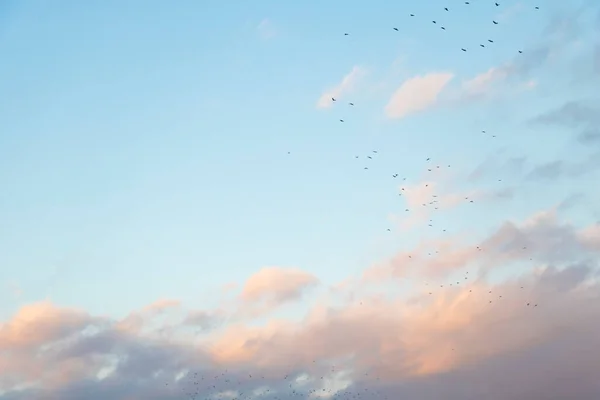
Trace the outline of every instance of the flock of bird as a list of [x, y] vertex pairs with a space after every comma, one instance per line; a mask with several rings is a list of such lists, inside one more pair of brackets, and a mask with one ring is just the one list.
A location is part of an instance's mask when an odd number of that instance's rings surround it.
[[[435, 210], [439, 209], [438, 204], [439, 202], [438, 195], [432, 194], [430, 200], [422, 204], [423, 207], [427, 207], [431, 206]], [[367, 162], [374, 159], [377, 155], [379, 151], [373, 150], [372, 153], [365, 157]], [[440, 165], [427, 165], [427, 171], [431, 172], [435, 169], [444, 168]], [[463, 201], [470, 203], [474, 203], [473, 199], [466, 196]], [[339, 101], [335, 97], [331, 97], [331, 103], [336, 103]], [[499, 25], [498, 21], [492, 19], [491, 23], [495, 25]], [[391, 178], [398, 178], [399, 174], [397, 173], [393, 173]], [[402, 188], [398, 196], [402, 196], [406, 188]], [[501, 7], [501, 3], [494, 2], [494, 7]], [[450, 12], [449, 7], [444, 7], [444, 12]], [[369, 170], [369, 166], [364, 164], [363, 169], [365, 170]], [[416, 17], [416, 14], [410, 12], [409, 17]], [[486, 130], [481, 130], [481, 134], [488, 135]], [[494, 43], [493, 39], [487, 39], [487, 43]], [[352, 101], [347, 104], [352, 107], [355, 105]], [[465, 1], [464, 5], [470, 5], [470, 1]], [[440, 26], [441, 30], [446, 30], [446, 26]], [[399, 28], [395, 27], [394, 26], [393, 31], [399, 31]], [[428, 157], [425, 161], [428, 163], [432, 160]], [[437, 25], [438, 23], [435, 19], [431, 22]], [[466, 52], [467, 48], [461, 48], [462, 52]], [[345, 119], [339, 119], [340, 123], [344, 123]], [[355, 159], [360, 159], [360, 155], [355, 155]], [[433, 221], [430, 220], [428, 225], [431, 227]], [[485, 44], [481, 43], [479, 47], [485, 47]], [[518, 50], [518, 53], [522, 54], [524, 50]], [[407, 177], [403, 177], [401, 181], [406, 181]], [[404, 212], [410, 212], [410, 209], [406, 208]], [[351, 34], [347, 32], [343, 36], [348, 36]], [[496, 138], [495, 134], [489, 136], [492, 138]], [[539, 6], [535, 6], [534, 9], [539, 10]], [[386, 231], [391, 232], [390, 227]], [[451, 168], [448, 164], [446, 168]]]
[[[197, 372], [188, 375], [188, 379], [178, 388], [191, 399], [196, 400], [204, 396], [203, 400], [207, 400], [211, 398], [227, 398], [231, 400], [251, 400], [257, 397], [256, 388], [263, 388], [261, 395], [268, 396], [270, 400], [283, 400], [295, 398], [320, 397], [335, 400], [357, 400], [363, 398], [375, 398], [387, 400], [389, 395], [383, 393], [376, 387], [366, 387], [354, 390], [350, 388], [339, 390], [333, 387], [327, 387], [326, 382], [327, 376], [323, 374], [317, 379], [322, 383], [321, 388], [304, 389], [301, 375], [293, 376], [289, 374], [282, 375], [278, 379], [268, 378], [264, 375], [248, 374], [242, 378], [239, 373], [235, 375], [226, 370], [215, 375], [215, 371], [203, 374]], [[372, 378], [377, 382], [381, 379], [377, 376], [371, 376], [370, 372], [365, 372], [362, 378], [366, 380]], [[338, 372], [335, 365], [326, 366], [328, 373], [334, 374]], [[274, 379], [280, 381], [276, 388], [272, 389]], [[221, 393], [224, 395], [215, 397], [216, 393]], [[317, 364], [317, 360], [313, 360], [313, 364]], [[212, 396], [208, 396], [209, 392]]]
[[[239, 375], [235, 379], [226, 372], [215, 375], [213, 370], [212, 375], [203, 375], [199, 373], [187, 374], [191, 381], [186, 385], [177, 384], [178, 388], [183, 390], [192, 399], [204, 398], [206, 400], [213, 398], [219, 393], [230, 393], [224, 397], [234, 400], [249, 400], [255, 397], [254, 389], [258, 387], [265, 387], [263, 395], [267, 395], [274, 400], [298, 397], [306, 398], [311, 397], [326, 397], [336, 400], [352, 400], [378, 398], [387, 399], [387, 395], [378, 392], [376, 388], [367, 387], [354, 390], [350, 387], [342, 390], [336, 390], [328, 388], [313, 389], [306, 391], [296, 387], [289, 374], [281, 378], [285, 386], [287, 392], [269, 389], [269, 381], [263, 376], [254, 376], [250, 374], [242, 380]], [[432, 164], [430, 157], [425, 159], [427, 171], [431, 172], [438, 169], [451, 168], [451, 165], [438, 163]], [[432, 194], [429, 200], [422, 204], [423, 207], [431, 207], [435, 210], [439, 209], [439, 199], [437, 194]], [[355, 159], [364, 159], [367, 163], [376, 158], [378, 154], [378, 150], [373, 150], [365, 156], [354, 155]], [[486, 300], [490, 305], [495, 300], [502, 300], [502, 295], [488, 290]], [[448, 284], [447, 286], [462, 287], [468, 282], [457, 281]], [[539, 305], [531, 301], [524, 304], [524, 306], [534, 308]], [[439, 25], [441, 30], [446, 30], [445, 26], [440, 25], [433, 19], [432, 24]], [[473, 199], [466, 196], [463, 201], [473, 203]], [[390, 178], [395, 179], [401, 175], [393, 172]], [[330, 102], [338, 104], [338, 98], [332, 97]], [[463, 277], [463, 281], [469, 281], [468, 271]], [[487, 44], [494, 44], [494, 39], [487, 39]], [[399, 196], [403, 195], [405, 188], [401, 186]], [[351, 107], [356, 106], [353, 101], [346, 104]], [[491, 20], [494, 25], [499, 25], [499, 21]], [[495, 7], [501, 7], [500, 3], [494, 2]], [[477, 251], [484, 251], [482, 247], [477, 246]], [[428, 224], [431, 228], [433, 220], [428, 220]], [[465, 52], [469, 49], [462, 47], [460, 51]], [[324, 381], [327, 377], [323, 375], [319, 380]], [[445, 7], [445, 12], [450, 12], [450, 8]], [[364, 165], [364, 170], [369, 170], [368, 165]], [[408, 177], [402, 177], [401, 181], [406, 181]], [[330, 372], [336, 372], [333, 365]], [[470, 1], [465, 1], [464, 5], [469, 5]], [[412, 12], [409, 17], [417, 17]], [[487, 47], [483, 42], [479, 47]], [[345, 119], [340, 119], [339, 123], [344, 123]], [[481, 134], [486, 134], [486, 130], [482, 130]], [[433, 289], [427, 293], [433, 295]], [[400, 31], [395, 26], [393, 31]], [[406, 207], [405, 212], [412, 211]], [[524, 53], [521, 49], [517, 53]], [[526, 289], [522, 285], [519, 289]], [[471, 287], [469, 293], [474, 292]], [[535, 10], [540, 10], [536, 5]], [[350, 32], [343, 35], [349, 36]], [[444, 288], [443, 283], [439, 288]], [[491, 135], [494, 139], [497, 135]], [[391, 232], [390, 227], [386, 231]], [[522, 250], [528, 249], [524, 246]], [[446, 228], [441, 231], [446, 232]], [[412, 259], [412, 255], [407, 256]]]

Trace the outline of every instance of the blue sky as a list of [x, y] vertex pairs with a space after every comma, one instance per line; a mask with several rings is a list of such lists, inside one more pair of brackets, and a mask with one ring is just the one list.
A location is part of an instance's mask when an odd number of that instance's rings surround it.
[[[374, 1], [367, 8], [356, 1], [335, 1], [227, 3], [223, 2], [101, 1], [78, 2], [4, 1], [0, 7], [0, 271], [2, 287], [18, 286], [23, 293], [17, 298], [8, 290], [0, 291], [0, 316], [8, 317], [19, 304], [51, 297], [57, 303], [82, 307], [100, 314], [121, 315], [161, 297], [175, 297], [196, 305], [215, 305], [224, 283], [242, 281], [262, 266], [296, 266], [317, 274], [325, 282], [334, 283], [430, 233], [422, 226], [406, 232], [391, 223], [390, 214], [401, 214], [405, 209], [391, 175], [397, 173], [417, 183], [425, 167], [425, 157], [449, 165], [457, 176], [465, 176], [500, 149], [509, 156], [527, 155], [530, 165], [559, 158], [581, 160], [588, 152], [559, 130], [538, 130], [525, 122], [567, 101], [593, 95], [593, 86], [572, 83], [571, 60], [584, 53], [592, 38], [586, 27], [578, 36], [582, 44], [565, 50], [571, 56], [502, 83], [502, 89], [536, 82], [535, 91], [523, 90], [496, 101], [447, 106], [398, 120], [387, 119], [383, 109], [394, 91], [408, 78], [433, 72], [452, 72], [456, 77], [449, 85], [458, 91], [460, 83], [508, 62], [545, 41], [547, 22], [564, 8], [572, 13], [577, 4], [548, 0], [538, 12], [531, 2], [506, 1], [498, 8], [488, 1], [415, 3]], [[508, 175], [505, 186], [519, 187], [520, 196], [507, 202], [451, 210], [439, 218], [445, 226], [486, 233], [506, 218], [521, 218], [562, 201], [564, 194], [582, 190], [582, 181], [531, 182]], [[355, 91], [329, 111], [315, 109], [322, 92], [338, 84], [356, 65], [364, 69], [366, 76]], [[465, 188], [498, 186], [496, 176], [478, 183], [456, 178]], [[380, 151], [368, 172], [354, 156], [364, 156], [372, 150]], [[481, 129], [497, 133], [499, 144], [480, 134]], [[494, 49], [477, 46], [492, 37]], [[434, 19], [448, 28], [444, 32], [431, 23]], [[466, 227], [468, 220], [478, 220], [477, 227]], [[355, 108], [343, 107], [346, 101], [356, 102]]]
[[[404, 2], [315, 1], [251, 1], [247, 2], [128, 0], [80, 1], [0, 0], [0, 400], [43, 398], [100, 399], [182, 399], [182, 389], [196, 386], [202, 399], [247, 396], [257, 388], [270, 389], [260, 400], [313, 399], [317, 390], [330, 398], [343, 383], [333, 370], [347, 373], [348, 392], [335, 399], [421, 398], [512, 400], [558, 397], [597, 400], [600, 388], [591, 371], [600, 370], [600, 350], [596, 333], [600, 330], [600, 117], [600, 3], [596, 0], [559, 1], [495, 0]], [[293, 394], [287, 376], [304, 375], [310, 380]], [[192, 381], [197, 372], [213, 381], [206, 387]]]

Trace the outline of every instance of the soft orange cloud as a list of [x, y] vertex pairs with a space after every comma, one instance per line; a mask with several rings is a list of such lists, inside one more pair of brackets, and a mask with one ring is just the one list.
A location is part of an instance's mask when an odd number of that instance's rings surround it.
[[388, 118], [397, 119], [403, 118], [414, 113], [421, 112], [435, 105], [442, 90], [447, 86], [454, 76], [452, 73], [443, 72], [439, 73], [431, 73], [426, 75], [414, 77], [406, 81], [394, 92], [385, 108], [385, 112]]
[[0, 349], [8, 349], [12, 350], [17, 349], [26, 348], [52, 342], [68, 336], [72, 333], [78, 331], [86, 326], [90, 321], [86, 314], [76, 310], [59, 308], [48, 302], [41, 302], [32, 304], [22, 307], [14, 317], [10, 321], [0, 325]]
[[299, 269], [274, 267], [269, 267], [262, 269], [248, 279], [245, 284], [242, 290], [241, 297], [245, 302], [257, 302], [264, 301], [281, 303], [297, 299], [302, 295], [303, 290], [314, 285], [319, 281], [314, 276]]
[[[160, 300], [131, 313], [123, 321], [93, 317], [82, 311], [63, 308], [48, 302], [29, 305], [17, 311], [11, 319], [0, 326], [0, 392], [12, 390], [10, 399], [47, 398], [148, 398], [154, 396], [171, 400], [193, 387], [203, 398], [218, 393], [248, 393], [257, 390], [277, 392], [282, 399], [309, 396], [328, 396], [346, 386], [340, 393], [352, 397], [360, 393], [393, 398], [414, 397], [437, 398], [432, 388], [442, 388], [447, 399], [464, 399], [464, 387], [473, 381], [494, 400], [519, 400], [538, 390], [540, 399], [569, 392], [578, 399], [591, 400], [598, 381], [591, 372], [600, 369], [600, 342], [596, 333], [600, 328], [600, 282], [596, 262], [598, 250], [598, 226], [577, 227], [560, 220], [555, 209], [538, 213], [522, 222], [507, 222], [476, 245], [467, 245], [456, 237], [424, 243], [377, 268], [367, 269], [361, 280], [336, 287], [336, 291], [354, 293], [350, 299], [320, 297], [301, 321], [267, 318], [260, 324], [255, 320], [229, 319], [239, 309], [188, 310], [176, 300]], [[299, 299], [305, 289], [317, 283], [317, 278], [298, 269], [266, 268], [247, 279], [237, 304], [278, 303]], [[521, 273], [503, 281], [490, 281], [480, 273], [490, 265], [499, 268], [532, 258], [536, 269], [524, 268]], [[399, 277], [409, 286], [388, 292], [355, 291], [356, 285], [367, 285], [378, 280], [393, 286]], [[215, 316], [222, 325], [217, 330], [205, 329], [202, 336], [188, 334], [190, 326], [210, 327]], [[552, 382], [577, 381], [577, 385], [566, 388]], [[20, 393], [14, 388], [31, 386]], [[185, 310], [181, 315], [166, 311]], [[431, 246], [437, 249], [430, 257]], [[539, 369], [541, 359], [546, 367]]]

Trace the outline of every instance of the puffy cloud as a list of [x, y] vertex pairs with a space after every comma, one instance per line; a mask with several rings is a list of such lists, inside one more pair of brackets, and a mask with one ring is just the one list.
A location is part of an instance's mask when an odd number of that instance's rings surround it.
[[16, 314], [12, 320], [0, 326], [0, 349], [9, 350], [16, 350], [46, 343], [50, 343], [67, 336], [83, 328], [89, 324], [90, 320], [86, 314], [75, 310], [65, 309], [58, 308], [50, 303], [45, 302], [25, 306]]
[[317, 104], [317, 108], [322, 108], [322, 109], [331, 107], [333, 103], [332, 98], [341, 99], [350, 94], [355, 89], [358, 82], [365, 76], [366, 72], [362, 67], [354, 66], [350, 72], [344, 76], [341, 82], [337, 85], [326, 90], [319, 98]]
[[394, 92], [385, 108], [385, 112], [388, 117], [394, 119], [398, 119], [403, 118], [409, 115], [423, 111], [437, 104], [438, 98], [440, 94], [454, 76], [452, 73], [444, 72], [432, 73], [414, 77], [406, 81]]
[[[44, 302], [25, 306], [0, 327], [0, 400], [49, 399], [178, 399], [188, 394], [201, 398], [260, 398], [286, 400], [300, 397], [373, 398], [410, 398], [437, 399], [442, 394], [449, 400], [486, 398], [500, 400], [563, 398], [596, 399], [600, 389], [595, 372], [600, 368], [600, 277], [596, 263], [600, 245], [600, 225], [577, 226], [561, 221], [556, 209], [538, 213], [523, 222], [507, 222], [475, 245], [463, 244], [456, 238], [427, 242], [408, 252], [414, 256], [410, 262], [401, 255], [391, 261], [386, 278], [402, 276], [412, 283], [408, 290], [362, 294], [349, 301], [322, 300], [314, 305], [300, 322], [270, 318], [263, 324], [232, 321], [218, 330], [200, 337], [188, 334], [189, 324], [200, 323], [227, 312], [190, 310], [167, 324], [169, 334], [163, 334], [164, 326], [155, 326], [159, 319], [186, 307], [173, 300], [160, 300], [120, 320], [103, 318]], [[248, 279], [239, 295], [239, 301], [297, 300], [305, 288], [316, 283], [316, 278], [298, 270], [266, 268]], [[490, 268], [512, 268], [512, 261], [532, 263], [510, 278], [489, 280], [484, 273]], [[123, 324], [135, 314], [146, 329], [123, 329]], [[439, 251], [429, 258], [425, 252], [432, 246]], [[421, 285], [424, 276], [431, 282]]]

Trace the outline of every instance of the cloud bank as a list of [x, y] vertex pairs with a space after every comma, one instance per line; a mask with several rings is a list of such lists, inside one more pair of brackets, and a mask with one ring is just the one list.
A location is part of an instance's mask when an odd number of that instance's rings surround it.
[[[235, 297], [235, 303], [224, 305], [217, 310], [190, 310], [176, 300], [161, 299], [119, 320], [45, 302], [25, 305], [0, 326], [0, 400], [41, 399], [114, 399], [247, 398], [284, 399], [327, 397], [342, 399], [409, 398], [458, 400], [486, 398], [496, 400], [575, 398], [582, 400], [597, 399], [600, 389], [596, 373], [600, 368], [600, 285], [597, 263], [600, 246], [600, 225], [576, 226], [561, 219], [557, 208], [540, 212], [523, 221], [507, 221], [486, 237], [474, 242], [454, 236], [421, 242], [417, 247], [397, 254], [392, 259], [367, 268], [358, 281], [361, 289], [385, 283], [397, 289], [376, 294], [363, 290], [352, 298], [344, 296], [346, 289], [338, 284], [335, 296], [307, 297], [306, 289], [326, 290], [318, 278], [298, 268], [268, 267], [248, 278]], [[300, 301], [309, 308], [300, 320], [277, 319], [269, 314], [279, 306]], [[258, 302], [266, 306], [258, 318], [234, 319], [241, 309]], [[406, 281], [410, 290], [400, 290]], [[493, 276], [503, 270], [502, 279]]]

